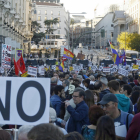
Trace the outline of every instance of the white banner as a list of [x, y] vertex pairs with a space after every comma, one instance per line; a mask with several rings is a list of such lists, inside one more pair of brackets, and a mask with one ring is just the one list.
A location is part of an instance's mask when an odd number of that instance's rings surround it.
[[0, 99], [1, 107], [0, 116], [1, 124], [5, 124], [28, 125], [36, 125], [42, 123], [48, 123], [49, 121], [49, 116], [50, 96], [50, 79], [48, 78], [29, 78], [11, 77], [1, 77], [0, 80], [1, 85], [0, 87], [0, 91], [4, 94], [0, 94]]
[[28, 66], [28, 75], [37, 76], [37, 68], [35, 67]]
[[103, 72], [106, 73], [110, 73], [110, 68], [108, 67], [103, 67]]
[[0, 73], [4, 73], [4, 68], [0, 67]]
[[101, 66], [99, 66], [99, 71], [102, 71], [103, 69], [103, 67]]
[[11, 46], [10, 45], [2, 44], [2, 57], [1, 66], [5, 69], [10, 69], [11, 67]]
[[118, 73], [124, 76], [128, 76], [128, 71], [122, 68], [119, 68]]
[[39, 66], [38, 71], [38, 72], [40, 75], [44, 75], [45, 71], [43, 64], [42, 66]]

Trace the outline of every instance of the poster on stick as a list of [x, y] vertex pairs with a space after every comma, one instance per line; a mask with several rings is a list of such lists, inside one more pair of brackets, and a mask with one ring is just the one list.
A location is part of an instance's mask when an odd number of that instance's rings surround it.
[[28, 75], [35, 76], [37, 76], [37, 69], [38, 68], [29, 66], [28, 69]]
[[36, 125], [42, 123], [48, 123], [49, 121], [49, 111], [50, 99], [50, 95], [47, 93], [50, 93], [50, 79], [48, 78], [32, 78], [12, 77], [1, 77], [0, 79], [1, 87], [0, 85], [0, 90], [3, 94], [0, 95], [1, 108], [0, 115], [1, 124], [26, 125]]

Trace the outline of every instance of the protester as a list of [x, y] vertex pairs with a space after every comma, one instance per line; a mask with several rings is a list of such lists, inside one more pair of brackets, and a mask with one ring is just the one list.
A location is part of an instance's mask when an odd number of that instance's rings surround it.
[[127, 112], [132, 113], [133, 107], [133, 105], [130, 99], [123, 94], [120, 94], [119, 89], [119, 82], [115, 80], [113, 80], [109, 82], [108, 85], [109, 88], [111, 93], [115, 94], [115, 95], [117, 98], [119, 102], [118, 103], [118, 108], [123, 111]]
[[110, 93], [110, 92], [107, 85], [108, 85], [108, 81], [106, 77], [102, 77], [101, 76], [100, 81], [102, 84], [102, 88], [100, 89], [102, 89], [100, 93], [99, 92], [100, 100], [101, 100], [104, 95]]
[[25, 125], [21, 126], [18, 130], [18, 140], [28, 140], [28, 139], [27, 135], [30, 130], [35, 126], [32, 125]]
[[60, 111], [62, 103], [62, 99], [59, 97], [63, 94], [64, 90], [64, 87], [60, 85], [57, 85], [54, 90], [55, 94], [50, 98], [50, 101], [52, 106], [56, 111], [58, 118], [60, 115]]
[[95, 82], [95, 78], [92, 74], [91, 76], [89, 76], [90, 81], [91, 79], [90, 84], [93, 84], [94, 86]]
[[62, 84], [64, 88], [65, 95], [68, 96], [69, 92], [68, 94], [69, 82], [68, 80], [64, 80]]
[[135, 105], [137, 101], [140, 96], [140, 91], [137, 90], [133, 92], [132, 93], [130, 98], [133, 104], [134, 105]]
[[89, 121], [91, 125], [84, 125], [82, 128], [82, 134], [85, 140], [95, 140], [96, 128], [97, 122], [100, 117], [106, 114], [104, 112], [99, 106], [93, 105], [94, 106], [90, 107], [89, 112]]
[[29, 131], [28, 136], [27, 134], [29, 140], [64, 140], [64, 135], [60, 129], [56, 126], [54, 124], [50, 124], [44, 123], [45, 124], [40, 124], [35, 126]]
[[88, 90], [89, 88], [90, 83], [90, 79], [86, 79], [83, 81], [85, 88], [85, 90]]
[[57, 85], [62, 85], [62, 81], [60, 81], [58, 73], [54, 72], [53, 76], [57, 78]]
[[115, 129], [113, 120], [108, 116], [101, 116], [103, 117], [99, 118], [97, 125], [96, 131], [96, 135], [95, 140], [116, 140]]
[[80, 89], [82, 88], [77, 88], [74, 90], [73, 97], [74, 103], [76, 104], [76, 108], [74, 109], [71, 107], [69, 102], [66, 102], [65, 104], [67, 109], [71, 116], [70, 117], [69, 122], [68, 120], [66, 129], [68, 133], [71, 132], [76, 131], [80, 133], [81, 133], [81, 129], [83, 125], [89, 124], [88, 111], [89, 109], [86, 103], [84, 102], [85, 94], [84, 90]]
[[131, 96], [132, 88], [130, 85], [126, 84], [122, 86], [120, 93], [126, 95], [124, 96], [130, 97]]
[[[105, 95], [104, 96], [100, 102], [97, 103], [100, 105], [102, 105], [103, 110], [105, 111], [106, 115], [111, 117], [114, 121], [114, 122], [116, 129], [120, 127], [123, 127], [124, 124], [124, 128], [127, 130], [125, 131], [124, 129], [124, 132], [128, 132], [126, 131], [128, 130], [130, 125], [133, 118], [133, 115], [123, 111], [119, 109], [118, 108], [118, 102], [119, 102], [117, 98], [114, 94], [110, 93], [109, 93]], [[126, 136], [125, 133], [124, 135]]]

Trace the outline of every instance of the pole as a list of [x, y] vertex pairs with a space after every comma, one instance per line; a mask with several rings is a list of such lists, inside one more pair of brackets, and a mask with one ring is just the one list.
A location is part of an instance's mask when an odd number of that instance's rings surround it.
[[72, 26], [72, 54], [74, 52], [73, 43], [73, 23]]
[[70, 15], [70, 13], [68, 11], [68, 49], [70, 49], [70, 34], [69, 36], [70, 32], [70, 23], [69, 25], [70, 21], [70, 17], [69, 19]]
[[[126, 51], [126, 17], [125, 17], [125, 51]], [[126, 16], [126, 15], [125, 15]]]

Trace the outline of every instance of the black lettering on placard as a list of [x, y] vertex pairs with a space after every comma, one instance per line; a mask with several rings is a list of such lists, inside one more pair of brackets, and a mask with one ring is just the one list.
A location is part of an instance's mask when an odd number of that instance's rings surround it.
[[10, 120], [10, 103], [11, 89], [11, 81], [6, 81], [6, 91], [5, 104], [5, 109], [2, 102], [0, 98], [0, 110], [4, 120]]
[[[42, 85], [39, 83], [35, 81], [28, 81], [24, 83], [20, 88], [17, 95], [17, 99], [16, 102], [17, 106], [17, 110], [19, 114], [20, 117], [25, 121], [30, 122], [34, 122], [39, 120], [43, 115], [45, 110], [46, 104], [46, 96], [45, 91]], [[40, 97], [40, 107], [38, 112], [33, 116], [29, 116], [26, 114], [25, 113], [23, 109], [22, 102], [23, 95], [25, 90], [30, 87], [33, 87], [37, 89], [39, 91]], [[33, 102], [36, 103], [36, 101]]]

